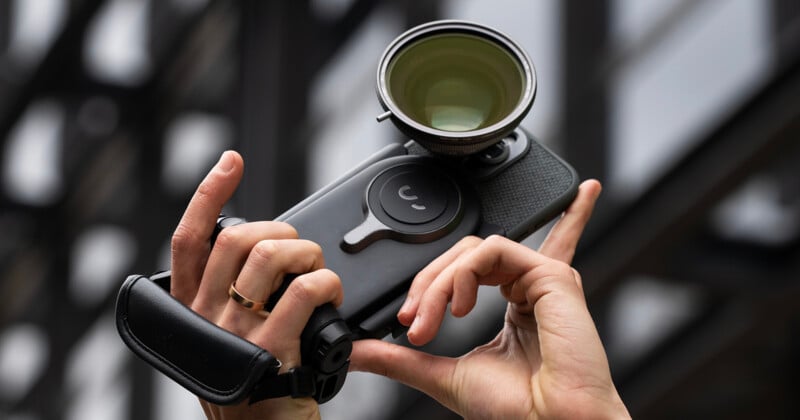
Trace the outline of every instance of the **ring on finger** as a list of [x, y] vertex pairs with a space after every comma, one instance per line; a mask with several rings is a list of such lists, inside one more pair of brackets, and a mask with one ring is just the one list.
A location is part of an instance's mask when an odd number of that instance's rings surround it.
[[266, 302], [262, 301], [255, 301], [250, 299], [243, 295], [236, 289], [235, 284], [237, 283], [233, 282], [230, 287], [228, 293], [231, 299], [242, 306], [249, 310], [257, 313], [260, 315], [265, 317], [269, 315], [269, 311], [264, 309]]

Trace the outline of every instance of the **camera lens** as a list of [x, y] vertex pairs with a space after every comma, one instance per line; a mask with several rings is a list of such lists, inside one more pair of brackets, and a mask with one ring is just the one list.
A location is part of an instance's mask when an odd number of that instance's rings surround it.
[[470, 154], [490, 146], [516, 127], [530, 108], [535, 92], [535, 79], [532, 64], [520, 47], [504, 35], [488, 27], [461, 21], [439, 21], [417, 27], [400, 36], [389, 47], [382, 57], [378, 73], [378, 93], [382, 104], [395, 124], [403, 131], [433, 152], [455, 155]]
[[414, 42], [402, 51], [390, 62], [387, 73], [389, 93], [397, 106], [416, 122], [435, 129], [460, 132], [484, 128], [500, 121], [514, 110], [520, 99], [524, 81], [521, 66], [507, 51], [480, 37], [466, 34], [455, 33], [435, 36]]

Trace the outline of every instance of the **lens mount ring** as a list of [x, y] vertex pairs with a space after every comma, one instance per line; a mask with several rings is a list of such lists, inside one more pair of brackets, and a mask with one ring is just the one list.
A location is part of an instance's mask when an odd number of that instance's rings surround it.
[[[400, 130], [434, 153], [450, 155], [465, 155], [474, 153], [492, 145], [514, 130], [530, 110], [536, 94], [536, 79], [535, 70], [531, 60], [527, 54], [518, 44], [505, 34], [492, 28], [474, 22], [459, 20], [441, 20], [424, 24], [411, 29], [398, 36], [386, 49], [380, 59], [377, 74], [377, 90], [379, 101], [385, 112], [382, 117], [389, 117]], [[395, 57], [417, 42], [437, 36], [449, 34], [471, 35], [498, 47], [513, 58], [521, 74], [521, 91], [515, 105], [503, 117], [487, 126], [469, 130], [457, 131], [443, 130], [421, 122], [409, 115], [393, 98], [389, 81], [389, 71]]]

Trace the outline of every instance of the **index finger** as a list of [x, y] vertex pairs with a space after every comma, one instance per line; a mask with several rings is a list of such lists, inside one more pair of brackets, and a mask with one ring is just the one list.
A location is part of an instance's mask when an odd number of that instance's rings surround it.
[[[421, 297], [415, 317], [406, 335], [411, 343], [417, 345], [425, 344], [434, 338], [438, 331], [449, 303], [454, 314], [462, 316], [469, 312], [474, 305], [479, 285], [510, 287], [526, 277], [533, 279], [562, 277], [567, 265], [547, 257], [523, 245], [501, 236], [492, 235], [469, 252], [463, 254], [437, 276]], [[514, 299], [507, 298], [512, 303], [525, 303], [528, 296], [524, 294]]]
[[591, 215], [602, 188], [599, 182], [595, 180], [587, 180], [580, 185], [576, 198], [553, 227], [540, 247], [539, 252], [551, 258], [570, 264], [573, 259], [578, 242]]
[[198, 288], [208, 254], [210, 238], [216, 225], [216, 221], [224, 205], [234, 193], [243, 173], [243, 160], [238, 153], [227, 150], [199, 185], [188, 205], [173, 235], [171, 245], [171, 258], [172, 274], [171, 291], [173, 295], [186, 304], [193, 298]]

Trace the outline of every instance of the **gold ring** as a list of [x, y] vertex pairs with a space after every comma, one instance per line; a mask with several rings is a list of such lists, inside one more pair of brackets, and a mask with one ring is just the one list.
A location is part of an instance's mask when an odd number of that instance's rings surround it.
[[260, 302], [252, 300], [242, 295], [235, 287], [235, 282], [231, 284], [228, 293], [232, 300], [246, 308], [263, 316], [269, 315], [268, 311], [264, 310], [265, 304], [267, 302]]

